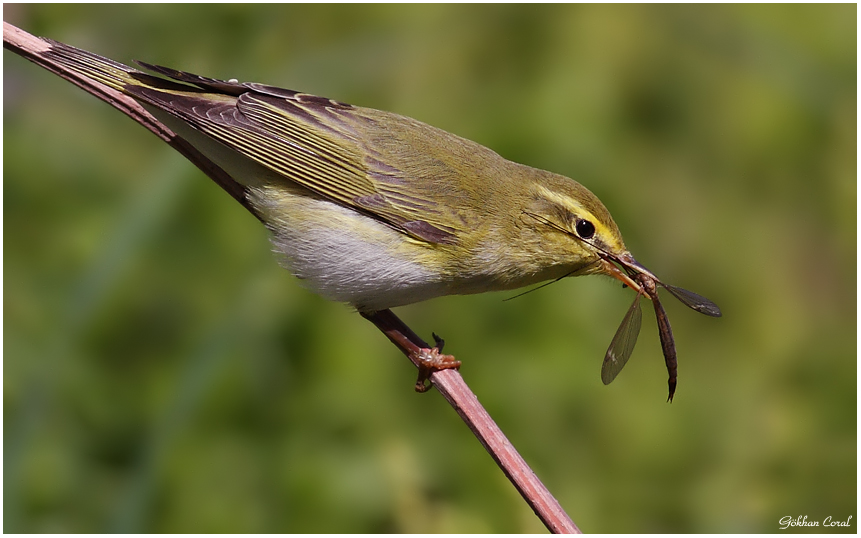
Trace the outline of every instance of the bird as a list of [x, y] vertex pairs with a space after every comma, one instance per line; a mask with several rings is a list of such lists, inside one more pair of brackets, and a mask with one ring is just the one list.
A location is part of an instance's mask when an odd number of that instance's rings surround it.
[[[636, 298], [612, 342], [602, 365], [602, 381], [611, 383], [630, 357], [640, 329], [639, 298], [644, 295], [654, 303], [669, 375], [670, 401], [675, 391], [675, 350], [669, 325], [655, 289], [662, 286], [692, 309], [717, 318], [722, 312], [713, 302], [692, 292], [662, 282], [633, 257], [609, 211], [593, 193], [572, 178], [510, 161], [478, 143], [401, 115], [259, 83], [216, 79], [139, 61], [141, 70], [48, 38], [45, 47], [38, 55], [83, 79], [95, 82], [131, 97], [166, 127], [225, 172], [235, 184], [239, 200], [267, 227], [279, 262], [307, 287], [326, 299], [348, 304], [385, 331], [389, 309], [448, 295], [463, 295], [515, 289], [583, 275], [608, 275], [636, 291]], [[436, 346], [421, 349], [417, 358], [422, 366], [416, 388], [422, 392], [432, 371], [460, 367], [460, 361], [442, 353], [442, 340], [435, 335]]]

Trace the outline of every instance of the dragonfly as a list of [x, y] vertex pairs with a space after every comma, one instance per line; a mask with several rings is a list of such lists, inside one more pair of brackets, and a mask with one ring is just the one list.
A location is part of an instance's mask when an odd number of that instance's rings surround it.
[[[669, 389], [668, 402], [672, 402], [677, 384], [677, 359], [674, 340], [668, 317], [659, 299], [657, 288], [662, 287], [691, 309], [712, 317], [722, 317], [722, 312], [715, 303], [700, 295], [680, 287], [672, 286], [661, 281], [649, 270], [641, 264], [628, 252], [616, 254], [603, 246], [583, 238], [557, 223], [545, 217], [524, 211], [523, 215], [532, 218], [593, 247], [598, 254], [603, 273], [614, 277], [637, 292], [634, 301], [622, 321], [606, 353], [602, 366], [601, 378], [605, 386], [613, 381], [628, 361], [634, 349], [641, 327], [642, 315], [639, 304], [641, 296], [647, 296], [653, 303], [658, 323], [659, 334], [669, 376], [668, 383]], [[574, 273], [573, 271], [554, 280], [510, 298], [512, 299], [554, 283]]]
[[625, 272], [617, 276], [636, 291], [634, 301], [624, 317], [609, 346], [602, 365], [601, 378], [605, 385], [613, 381], [629, 360], [634, 348], [641, 328], [642, 314], [640, 307], [640, 298], [645, 295], [653, 304], [657, 320], [659, 335], [668, 373], [668, 402], [672, 402], [677, 384], [677, 358], [674, 339], [668, 317], [660, 301], [658, 294], [658, 287], [664, 288], [685, 305], [696, 311], [712, 317], [721, 317], [722, 313], [718, 306], [707, 298], [685, 289], [667, 284], [662, 282], [644, 267], [633, 259], [623, 259], [612, 256], [605, 256], [606, 261], [618, 263]]

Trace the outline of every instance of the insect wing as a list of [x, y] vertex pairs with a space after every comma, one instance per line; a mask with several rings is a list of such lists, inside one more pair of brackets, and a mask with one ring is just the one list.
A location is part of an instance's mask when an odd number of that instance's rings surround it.
[[712, 317], [722, 317], [721, 311], [717, 305], [708, 299], [695, 293], [685, 289], [665, 284], [660, 284], [681, 302], [690, 308], [696, 311]]
[[608, 349], [603, 362], [601, 374], [601, 379], [605, 385], [611, 383], [622, 369], [630, 357], [635, 346], [641, 326], [642, 314], [639, 305], [640, 293], [637, 293], [633, 303], [623, 319]]

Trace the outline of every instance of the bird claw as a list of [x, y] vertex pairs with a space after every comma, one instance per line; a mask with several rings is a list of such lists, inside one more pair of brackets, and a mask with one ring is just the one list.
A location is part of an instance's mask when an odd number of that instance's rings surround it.
[[434, 348], [421, 348], [414, 356], [419, 364], [419, 369], [418, 378], [415, 387], [416, 392], [422, 393], [428, 391], [433, 385], [426, 383], [434, 372], [447, 369], [458, 369], [461, 365], [461, 361], [455, 359], [453, 355], [447, 355], [440, 353], [445, 342], [435, 334], [433, 335], [436, 345]]

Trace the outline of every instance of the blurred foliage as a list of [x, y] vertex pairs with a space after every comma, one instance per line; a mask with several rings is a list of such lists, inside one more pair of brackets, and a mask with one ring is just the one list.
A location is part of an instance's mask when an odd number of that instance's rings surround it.
[[[301, 6], [185, 5], [6, 5], [3, 18], [21, 28], [129, 63], [137, 58], [215, 77], [260, 81], [408, 115], [487, 145], [510, 159], [565, 174], [584, 183], [608, 205], [636, 257], [669, 282], [707, 295], [724, 309], [720, 321], [695, 314], [667, 297], [681, 364], [676, 402], [666, 404], [666, 374], [653, 318], [647, 309], [639, 346], [625, 372], [608, 388], [599, 383], [600, 360], [633, 295], [604, 279], [571, 279], [503, 304], [504, 294], [443, 298], [398, 310], [414, 330], [444, 335], [449, 350], [465, 361], [462, 373], [507, 434], [581, 528], [593, 532], [775, 532], [781, 516], [851, 521], [856, 532], [856, 5]], [[437, 394], [416, 395], [413, 369], [375, 328], [344, 306], [316, 298], [275, 263], [260, 223], [169, 148], [106, 105], [17, 56], [4, 52], [4, 530], [18, 532], [540, 532], [544, 529], [448, 405]]]

